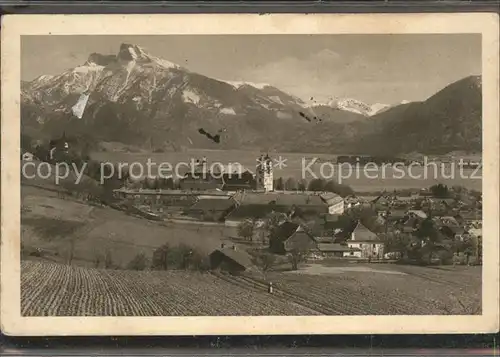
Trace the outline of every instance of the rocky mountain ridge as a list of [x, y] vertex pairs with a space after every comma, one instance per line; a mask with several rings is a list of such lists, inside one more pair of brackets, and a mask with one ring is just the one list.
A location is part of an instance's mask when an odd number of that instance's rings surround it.
[[[302, 100], [271, 85], [246, 82], [225, 81], [201, 75], [169, 61], [151, 55], [139, 46], [123, 43], [116, 55], [91, 54], [85, 63], [55, 76], [43, 75], [28, 83], [22, 83], [21, 100], [22, 131], [52, 138], [64, 131], [70, 134], [91, 136], [97, 141], [114, 141], [153, 149], [182, 150], [190, 148], [225, 149], [248, 149], [317, 152], [396, 152], [480, 148], [481, 128], [481, 84], [470, 85], [470, 79], [458, 81], [424, 102], [403, 104], [392, 107], [377, 104], [370, 106], [354, 99], [337, 99], [328, 105], [310, 106]], [[80, 120], [73, 114], [72, 109], [83, 93], [89, 96]], [[212, 133], [222, 133], [220, 142], [216, 143], [199, 134], [200, 128]], [[431, 135], [423, 132], [424, 128], [435, 130]]]

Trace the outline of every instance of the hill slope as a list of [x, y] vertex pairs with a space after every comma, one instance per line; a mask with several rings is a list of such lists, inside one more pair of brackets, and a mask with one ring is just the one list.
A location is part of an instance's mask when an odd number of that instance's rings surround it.
[[456, 150], [460, 150], [480, 152], [482, 148], [482, 93], [481, 76], [470, 76], [451, 84], [423, 102], [415, 102], [399, 105], [374, 116], [369, 124], [369, 132], [358, 146], [358, 150], [381, 154], [417, 152], [432, 154], [441, 154]]

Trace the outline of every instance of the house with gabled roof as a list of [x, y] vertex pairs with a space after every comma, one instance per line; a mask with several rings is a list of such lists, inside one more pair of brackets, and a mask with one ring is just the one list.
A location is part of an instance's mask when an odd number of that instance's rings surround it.
[[316, 243], [313, 236], [308, 232], [299, 224], [294, 222], [286, 221], [279, 225], [270, 240], [270, 250], [277, 254], [284, 254], [295, 249], [308, 251], [317, 249]]
[[21, 157], [22, 161], [33, 161], [35, 158], [34, 154], [33, 154], [30, 152], [23, 150], [22, 149], [22, 153]]
[[350, 238], [346, 242], [349, 248], [356, 248], [360, 251], [355, 251], [345, 252], [344, 255], [346, 257], [348, 256], [369, 259], [382, 259], [384, 254], [384, 243], [378, 236], [378, 235], [372, 232], [359, 221], [358, 221], [354, 229], [351, 233]]
[[221, 248], [215, 250], [211, 253], [209, 257], [210, 261], [210, 266], [212, 270], [221, 270], [230, 272], [235, 273], [246, 271], [251, 269], [254, 267], [251, 256], [246, 252], [237, 248], [236, 246], [228, 247], [223, 246], [222, 244]]
[[325, 192], [320, 194], [320, 197], [325, 203], [328, 207], [328, 213], [331, 214], [343, 214], [344, 212], [345, 206], [344, 199], [340, 196], [339, 195], [332, 192]]
[[207, 198], [199, 200], [189, 207], [185, 209], [184, 214], [191, 217], [206, 221], [223, 221], [226, 216], [236, 207], [236, 202], [231, 198], [227, 199], [213, 198]]
[[410, 210], [407, 212], [410, 217], [416, 217], [421, 219], [425, 219], [427, 218], [427, 214], [422, 210]]
[[439, 231], [445, 236], [449, 239], [454, 240], [463, 240], [465, 236], [466, 232], [466, 230], [462, 227], [451, 225], [445, 225], [441, 227]]
[[452, 226], [459, 227], [460, 225], [456, 218], [453, 216], [441, 216], [440, 219], [443, 225], [448, 226]]

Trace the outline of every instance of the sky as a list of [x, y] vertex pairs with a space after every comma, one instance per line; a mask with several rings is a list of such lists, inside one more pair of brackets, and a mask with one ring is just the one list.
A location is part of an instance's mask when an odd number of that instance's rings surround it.
[[84, 63], [91, 53], [117, 54], [121, 43], [137, 44], [151, 54], [178, 64], [192, 71], [217, 79], [271, 84], [306, 101], [324, 102], [336, 97], [357, 99], [369, 104], [395, 104], [405, 101], [417, 101], [424, 100], [451, 83], [467, 76], [481, 74], [481, 38], [479, 34], [407, 34], [401, 35], [172, 35], [118, 36], [95, 35], [89, 36], [23, 36], [21, 44], [21, 76], [23, 80], [31, 80], [42, 74], [54, 75]]

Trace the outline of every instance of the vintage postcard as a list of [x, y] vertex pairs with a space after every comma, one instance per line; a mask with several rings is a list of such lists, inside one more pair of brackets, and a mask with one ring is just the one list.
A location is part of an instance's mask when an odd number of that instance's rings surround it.
[[248, 15], [15, 15], [2, 18], [1, 87], [1, 327], [8, 335], [144, 335], [438, 333], [495, 332], [499, 327], [499, 23], [497, 14], [474, 14]]

